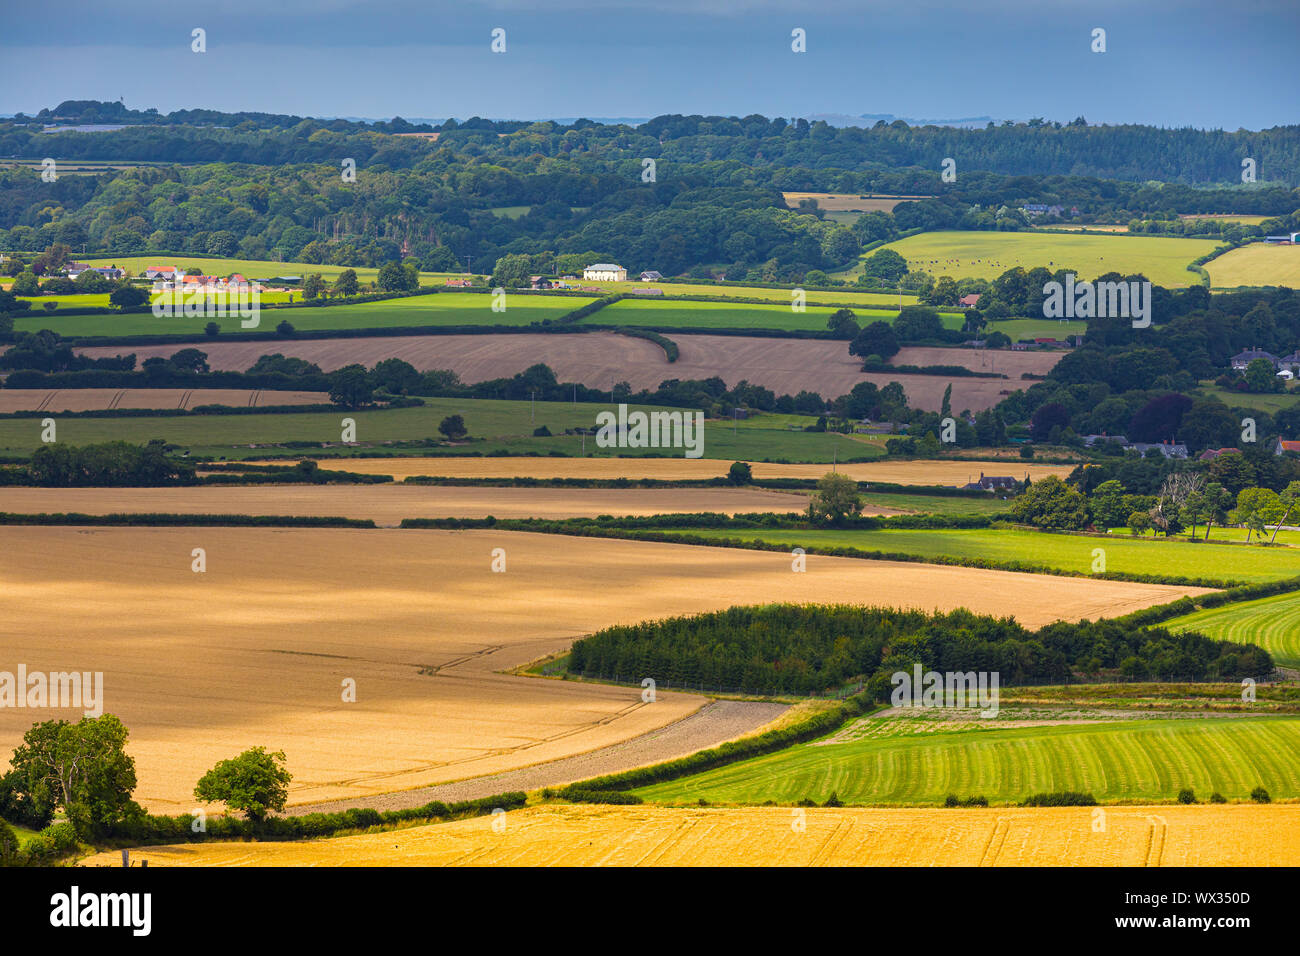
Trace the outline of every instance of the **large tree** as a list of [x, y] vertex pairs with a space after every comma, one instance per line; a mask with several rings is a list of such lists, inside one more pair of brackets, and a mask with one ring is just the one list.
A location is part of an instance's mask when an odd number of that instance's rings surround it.
[[230, 809], [242, 811], [251, 822], [262, 822], [270, 812], [283, 810], [286, 804], [291, 776], [285, 766], [286, 757], [283, 752], [269, 753], [261, 746], [250, 749], [233, 758], [219, 762], [198, 781], [193, 794], [199, 800], [224, 802]]

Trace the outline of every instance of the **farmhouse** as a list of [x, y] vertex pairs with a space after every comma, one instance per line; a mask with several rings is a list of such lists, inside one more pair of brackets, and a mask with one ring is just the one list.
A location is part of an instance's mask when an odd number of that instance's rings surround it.
[[1287, 440], [1278, 437], [1274, 450], [1274, 454], [1280, 456], [1288, 452], [1296, 453], [1300, 454], [1300, 441]]
[[1099, 434], [1091, 434], [1083, 436], [1083, 440], [1085, 447], [1093, 447], [1099, 443], [1104, 444], [1117, 444], [1124, 446], [1129, 444], [1128, 439], [1122, 435], [1109, 435], [1103, 433]]
[[1018, 483], [1014, 477], [1006, 476], [986, 476], [981, 471], [979, 481], [973, 481], [961, 486], [964, 490], [1003, 491], [1013, 491]]
[[553, 288], [554, 284], [551, 279], [543, 276], [530, 276], [530, 287], [535, 290], [548, 290]]
[[614, 282], [627, 281], [627, 270], [620, 265], [609, 263], [596, 263], [585, 267], [583, 275], [584, 280], [591, 281]]
[[91, 267], [78, 263], [73, 263], [67, 270], [66, 274], [68, 278], [75, 280], [82, 272], [91, 271], [98, 273], [106, 279], [115, 280], [119, 280], [123, 278], [125, 274], [122, 269], [114, 267]]
[[957, 304], [962, 308], [975, 308], [981, 297], [981, 293], [971, 293], [960, 297]]
[[177, 267], [171, 266], [149, 266], [144, 270], [144, 274], [147, 279], [155, 280], [159, 279], [166, 280], [174, 279], [180, 272]]
[[645, 271], [640, 274], [640, 280], [643, 282], [649, 282], [662, 281], [663, 277], [661, 273], [652, 270], [650, 271]]

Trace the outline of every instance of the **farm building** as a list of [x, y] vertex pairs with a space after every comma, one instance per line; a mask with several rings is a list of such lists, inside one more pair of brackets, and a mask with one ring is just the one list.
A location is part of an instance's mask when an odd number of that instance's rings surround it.
[[981, 297], [981, 293], [971, 293], [960, 297], [958, 301], [958, 305], [963, 308], [975, 308]]
[[640, 274], [640, 280], [643, 282], [663, 281], [663, 275], [657, 271], [649, 270], [651, 271], [645, 271]]
[[1300, 441], [1287, 440], [1278, 438], [1274, 450], [1274, 454], [1279, 456], [1289, 452], [1300, 454]]
[[1125, 450], [1137, 450], [1142, 457], [1153, 457], [1157, 452], [1167, 459], [1187, 459], [1189, 454], [1187, 446], [1182, 443], [1173, 443], [1169, 442], [1153, 443], [1137, 442], [1124, 446]]
[[627, 270], [620, 265], [609, 263], [595, 263], [585, 268], [583, 275], [584, 280], [591, 281], [616, 282], [627, 281]]
[[1016, 478], [1009, 476], [986, 476], [981, 472], [978, 480], [970, 482], [961, 487], [965, 490], [980, 490], [993, 492], [998, 491], [1013, 491], [1018, 483]]
[[1198, 456], [1197, 460], [1203, 462], [1212, 460], [1226, 454], [1231, 454], [1233, 453], [1240, 454], [1240, 449], [1233, 447], [1227, 447], [1215, 449], [1206, 449]]
[[535, 290], [548, 290], [553, 288], [554, 284], [551, 279], [543, 276], [530, 276], [530, 287]]

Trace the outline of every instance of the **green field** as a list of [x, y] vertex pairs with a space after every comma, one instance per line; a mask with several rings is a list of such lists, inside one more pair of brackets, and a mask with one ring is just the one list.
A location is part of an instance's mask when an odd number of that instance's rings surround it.
[[1032, 793], [1068, 790], [1090, 792], [1100, 801], [1173, 799], [1181, 788], [1191, 787], [1202, 801], [1216, 790], [1230, 799], [1246, 799], [1253, 787], [1263, 785], [1274, 799], [1300, 796], [1300, 720], [1294, 717], [1153, 719], [999, 728], [951, 729], [945, 725], [968, 727], [985, 721], [933, 721], [917, 718], [885, 719], [862, 718], [830, 739], [844, 742], [816, 742], [634, 791], [650, 802], [691, 803], [701, 799], [714, 803], [758, 804], [771, 800], [789, 805], [806, 798], [822, 803], [833, 793], [848, 804], [919, 805], [941, 803], [948, 794], [985, 796], [992, 803], [1019, 802]]
[[1294, 406], [1300, 399], [1300, 389], [1292, 389], [1279, 393], [1244, 393], [1209, 385], [1198, 388], [1197, 393], [1206, 397], [1219, 399], [1230, 408], [1237, 407], [1259, 410], [1272, 414]]
[[1173, 619], [1162, 626], [1175, 631], [1194, 630], [1212, 637], [1244, 643], [1255, 643], [1267, 650], [1281, 666], [1300, 667], [1300, 591], [1254, 601], [1236, 603], [1217, 608], [1211, 608]]
[[[396, 298], [361, 304], [261, 310], [257, 328], [243, 329], [238, 315], [217, 319], [223, 335], [272, 331], [284, 319], [297, 329], [340, 331], [382, 327], [455, 326], [505, 326], [520, 327], [557, 318], [592, 301], [592, 297], [507, 294], [504, 312], [492, 312], [492, 295], [467, 292], [441, 292], [436, 294]], [[206, 317], [186, 318], [155, 317], [151, 312], [117, 315], [63, 316], [42, 313], [19, 317], [14, 324], [17, 331], [34, 331], [47, 328], [66, 336], [120, 336], [150, 334], [199, 334], [210, 319]]]
[[[631, 279], [625, 282], [587, 283], [614, 292], [629, 292], [635, 289], [656, 288], [663, 290], [664, 298], [695, 296], [759, 299], [788, 306], [791, 300], [791, 288], [768, 288], [729, 283], [711, 284], [680, 282], [656, 282], [644, 283]], [[807, 305], [860, 306], [882, 308], [894, 313], [902, 306], [918, 304], [916, 295], [892, 293], [876, 293], [847, 289], [834, 291], [806, 290]]]
[[[164, 439], [198, 456], [236, 459], [316, 454], [347, 455], [366, 450], [336, 444], [329, 448], [267, 448], [287, 442], [340, 442], [342, 417], [355, 419], [357, 443], [397, 454], [437, 455], [551, 454], [582, 455], [584, 444], [581, 435], [563, 435], [565, 428], [595, 428], [596, 414], [614, 408], [605, 404], [535, 403], [535, 418], [530, 417], [530, 402], [479, 399], [429, 398], [424, 406], [403, 409], [309, 413], [156, 417], [56, 417], [59, 441], [75, 445], [121, 440], [139, 444], [154, 438]], [[883, 456], [883, 451], [869, 443], [848, 444], [838, 433], [791, 431], [785, 428], [733, 430], [731, 422], [706, 421], [703, 456], [756, 461], [778, 460], [820, 462]], [[40, 443], [40, 418], [0, 419], [0, 456], [28, 456]], [[472, 441], [447, 447], [388, 448], [387, 442], [438, 439], [437, 425], [449, 414], [463, 414]], [[640, 449], [597, 449], [593, 434], [584, 439], [587, 456], [639, 455]], [[682, 450], [644, 449], [665, 457], [681, 457]], [[532, 430], [545, 424], [554, 435], [534, 438]], [[653, 406], [630, 406], [649, 410]]]
[[759, 530], [683, 529], [683, 532], [706, 537], [756, 539], [767, 543], [806, 547], [847, 548], [914, 555], [922, 558], [951, 557], [1041, 565], [1080, 575], [1090, 575], [1094, 549], [1103, 548], [1108, 572], [1253, 583], [1283, 579], [1300, 574], [1300, 548], [1283, 548], [1111, 536], [1106, 537], [1047, 533], [1017, 529], [933, 530]]
[[1240, 286], [1259, 286], [1272, 285], [1300, 288], [1300, 246], [1252, 243], [1243, 247], [1232, 250], [1206, 263], [1205, 268], [1210, 273], [1212, 288], [1232, 288]]
[[[1214, 250], [1220, 244], [1212, 240], [1120, 235], [1077, 235], [1022, 232], [944, 231], [923, 233], [882, 246], [907, 258], [910, 269], [938, 276], [993, 279], [1017, 265], [1028, 270], [1042, 265], [1052, 271], [1062, 268], [1073, 269], [1080, 278], [1091, 279], [1113, 270], [1122, 274], [1141, 273], [1156, 284], [1173, 288], [1197, 284], [1198, 276], [1185, 268], [1191, 261]], [[837, 278], [861, 273], [859, 264]]]
[[[319, 272], [327, 281], [351, 267], [363, 283], [373, 280], [378, 276], [378, 268], [228, 258], [182, 255], [157, 254], [140, 256], [112, 256], [82, 260], [95, 267], [114, 266], [124, 269], [133, 276], [143, 275], [146, 268], [153, 266], [175, 266], [182, 269], [199, 268], [204, 274], [222, 276], [237, 272], [252, 280], [284, 276], [304, 276]], [[464, 278], [463, 274], [423, 272], [421, 276], [421, 285], [440, 285], [448, 277]]]
[[[1078, 319], [1065, 322], [1052, 319], [1011, 319], [989, 323], [980, 334], [986, 336], [995, 331], [1000, 331], [1009, 336], [1013, 342], [1023, 338], [1054, 338], [1062, 340], [1071, 335], [1080, 335], [1086, 332], [1087, 321]], [[960, 328], [962, 324], [958, 324], [950, 327]]]
[[862, 498], [867, 507], [875, 506], [900, 509], [914, 512], [944, 515], [967, 514], [1000, 514], [1011, 507], [1012, 502], [990, 495], [976, 497], [882, 493], [866, 493]]

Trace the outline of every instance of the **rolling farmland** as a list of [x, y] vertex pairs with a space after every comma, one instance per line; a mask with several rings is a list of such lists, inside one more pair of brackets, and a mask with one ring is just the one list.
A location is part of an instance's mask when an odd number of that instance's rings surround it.
[[[1300, 718], [1287, 717], [1112, 720], [1077, 724], [1047, 724], [1002, 728], [994, 721], [935, 721], [864, 717], [834, 737], [634, 791], [653, 802], [761, 803], [768, 799], [788, 804], [806, 798], [822, 803], [833, 793], [849, 804], [899, 805], [941, 803], [948, 794], [985, 796], [992, 803], [1020, 802], [1033, 792], [1091, 792], [1099, 801], [1170, 800], [1185, 786], [1206, 798], [1214, 790], [1231, 799], [1245, 799], [1254, 787], [1262, 785], [1275, 797], [1300, 797], [1300, 767], [1292, 757], [1300, 743]], [[948, 729], [973, 723], [993, 725], [985, 729]], [[928, 732], [914, 725], [940, 724]], [[893, 722], [914, 726], [888, 727]]]
[[[33, 670], [76, 667], [104, 673], [104, 707], [128, 725], [139, 778], [136, 799], [152, 810], [189, 811], [193, 782], [218, 760], [260, 743], [285, 751], [292, 776], [291, 803], [362, 797], [515, 768], [597, 749], [652, 731], [701, 707], [702, 697], [666, 692], [649, 708], [634, 688], [510, 676], [504, 671], [567, 648], [573, 639], [612, 624], [777, 600], [832, 602], [851, 594], [925, 608], [969, 607], [979, 613], [1004, 613], [1006, 593], [1016, 593], [1015, 613], [1029, 627], [1055, 620], [1124, 613], [1197, 590], [960, 568], [822, 559], [814, 573], [791, 575], [788, 556], [651, 543], [503, 532], [310, 529], [0, 527], [0, 550], [26, 556], [0, 570], [8, 614], [0, 622], [0, 643]], [[26, 712], [0, 709], [0, 749], [13, 747], [31, 722]], [[341, 702], [340, 681], [356, 680], [357, 703]], [[491, 572], [492, 549], [505, 548], [507, 572]], [[195, 547], [206, 549], [206, 571], [191, 570]]]

